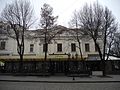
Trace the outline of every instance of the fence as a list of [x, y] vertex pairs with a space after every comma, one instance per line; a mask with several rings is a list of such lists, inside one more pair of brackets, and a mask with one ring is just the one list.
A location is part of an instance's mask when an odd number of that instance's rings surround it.
[[[102, 64], [101, 61], [94, 61], [96, 60], [90, 61], [84, 61], [70, 60], [60, 61], [56, 60], [58, 61], [54, 61], [48, 60], [50, 61], [24, 61], [23, 63], [22, 72], [25, 73], [44, 73], [42, 72], [49, 73], [51, 75], [53, 75], [57, 73], [62, 73], [66, 75], [76, 73], [84, 73], [91, 74], [91, 71], [100, 71], [102, 70], [101, 66], [102, 68]], [[6, 73], [18, 73], [19, 71], [19, 62], [17, 61], [6, 61], [4, 67], [3, 66], [0, 68], [1, 72]], [[109, 60], [111, 61], [107, 61], [106, 64], [107, 73], [112, 74], [120, 74], [120, 61], [118, 60]]]

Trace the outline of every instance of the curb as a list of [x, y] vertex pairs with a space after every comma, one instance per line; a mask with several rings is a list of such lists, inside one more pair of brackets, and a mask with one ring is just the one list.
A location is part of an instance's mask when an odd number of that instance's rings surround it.
[[12, 76], [50, 76], [50, 74], [32, 74], [26, 73], [28, 74], [24, 73], [20, 74], [22, 73], [15, 73], [13, 74], [9, 73], [1, 74], [0, 72], [0, 76], [5, 76], [3, 75]]
[[0, 82], [27, 82], [40, 83], [120, 83], [120, 81], [74, 81], [76, 80], [70, 81], [38, 81], [26, 80], [27, 81], [23, 80], [0, 80]]

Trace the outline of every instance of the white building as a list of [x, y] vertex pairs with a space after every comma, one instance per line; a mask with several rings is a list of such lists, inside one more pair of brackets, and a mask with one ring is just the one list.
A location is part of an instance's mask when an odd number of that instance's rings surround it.
[[[71, 56], [71, 58], [75, 58], [77, 54], [80, 59], [80, 55], [78, 47], [78, 42], [77, 42], [72, 38], [72, 34], [71, 36], [68, 31], [70, 29], [68, 29], [64, 27], [59, 27], [62, 29], [60, 30], [65, 29], [67, 29], [61, 33], [62, 34], [56, 35], [56, 37], [52, 39], [50, 43], [48, 45], [48, 58], [68, 58], [68, 54], [72, 55]], [[44, 58], [44, 44], [43, 39], [40, 39], [43, 37], [39, 36], [41, 37], [37, 37], [33, 39], [25, 39], [25, 47], [24, 58], [29, 59], [37, 59]], [[16, 43], [17, 44], [15, 39], [5, 36], [4, 33], [1, 32], [0, 39], [0, 59], [15, 59], [19, 58], [17, 51], [17, 47]], [[81, 50], [84, 58], [86, 58], [89, 56], [87, 55], [95, 54], [95, 55], [99, 53], [95, 50], [95, 46], [93, 40], [86, 36], [85, 36], [80, 40], [81, 46]], [[34, 31], [29, 31], [29, 34], [30, 32], [32, 36], [36, 35], [36, 30], [32, 30]], [[102, 42], [100, 39], [100, 43], [102, 46]]]

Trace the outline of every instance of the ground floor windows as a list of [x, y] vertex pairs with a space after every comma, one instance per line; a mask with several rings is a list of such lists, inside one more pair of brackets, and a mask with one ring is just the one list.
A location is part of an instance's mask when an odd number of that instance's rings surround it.
[[30, 44], [30, 52], [33, 52], [34, 50], [34, 44]]
[[0, 50], [5, 50], [6, 42], [4, 41], [3, 40], [0, 44]]
[[76, 52], [76, 44], [75, 43], [71, 43], [71, 52]]
[[57, 52], [62, 52], [62, 44], [60, 43], [58, 44], [57, 45]]
[[85, 52], [90, 52], [90, 48], [89, 43], [86, 43], [85, 46]]
[[43, 52], [48, 51], [48, 44], [43, 44]]

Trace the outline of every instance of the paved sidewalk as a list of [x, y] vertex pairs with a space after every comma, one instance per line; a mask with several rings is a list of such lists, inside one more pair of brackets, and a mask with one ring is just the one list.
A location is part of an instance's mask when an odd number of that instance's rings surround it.
[[47, 83], [45, 82], [50, 83], [94, 83], [99, 82], [97, 83], [101, 83], [105, 82], [103, 83], [115, 82], [120, 83], [120, 75], [108, 75], [108, 77], [102, 77], [98, 75], [93, 75], [89, 77], [74, 77], [74, 79], [73, 81], [73, 77], [61, 76], [49, 76], [45, 77], [37, 76], [12, 76], [8, 75], [10, 76], [6, 75], [0, 75], [0, 83], [1, 81], [12, 82], [38, 82]]

